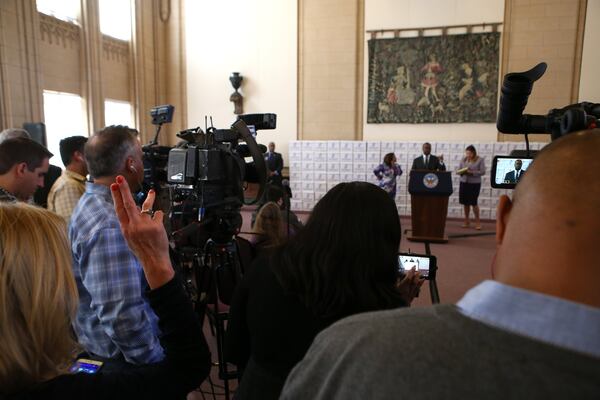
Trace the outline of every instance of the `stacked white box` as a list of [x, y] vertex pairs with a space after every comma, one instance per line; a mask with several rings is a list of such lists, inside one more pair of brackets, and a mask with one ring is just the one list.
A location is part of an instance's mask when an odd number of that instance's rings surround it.
[[395, 150], [396, 142], [388, 141], [383, 141], [385, 142], [381, 142], [381, 148], [380, 153], [382, 156], [388, 153], [392, 153], [396, 151]]
[[[294, 194], [292, 208], [311, 210], [314, 203], [339, 182], [361, 180], [377, 184], [378, 182], [372, 171], [381, 163], [385, 154], [393, 152], [404, 173], [397, 181], [397, 195], [395, 199], [399, 212], [403, 215], [410, 213], [410, 196], [407, 191], [409, 172], [413, 159], [421, 155], [422, 142], [367, 141], [363, 142], [351, 141], [292, 141], [290, 145], [289, 160], [290, 186]], [[483, 218], [495, 218], [495, 208], [500, 195], [507, 194], [512, 195], [512, 191], [491, 189], [489, 184], [492, 159], [494, 155], [508, 155], [513, 148], [524, 149], [524, 142], [473, 142], [480, 156], [485, 158], [487, 170], [483, 177], [479, 203]], [[454, 192], [449, 200], [448, 217], [462, 217], [462, 207], [458, 202], [459, 176], [454, 173], [464, 155], [464, 147], [472, 142], [435, 142], [431, 153], [439, 156], [443, 153], [447, 170], [453, 173], [452, 178]], [[531, 146], [532, 150], [543, 147], [544, 143], [535, 142]], [[306, 193], [312, 192], [312, 196]]]

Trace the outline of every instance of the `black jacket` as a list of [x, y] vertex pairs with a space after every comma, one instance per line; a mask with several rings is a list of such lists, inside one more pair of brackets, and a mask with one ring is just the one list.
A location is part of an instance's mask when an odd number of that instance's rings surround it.
[[414, 159], [411, 169], [424, 170], [441, 171], [445, 171], [446, 169], [445, 165], [441, 163], [439, 159], [433, 155], [429, 155], [428, 162], [426, 166], [422, 155]]

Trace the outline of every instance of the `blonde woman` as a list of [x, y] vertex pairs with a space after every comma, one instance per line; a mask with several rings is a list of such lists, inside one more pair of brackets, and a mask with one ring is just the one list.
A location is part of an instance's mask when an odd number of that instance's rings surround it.
[[136, 207], [126, 181], [120, 175], [110, 189], [123, 234], [132, 250], [141, 261], [150, 290], [147, 294], [152, 307], [159, 317], [162, 332], [161, 345], [166, 349], [166, 357], [162, 362], [119, 373], [103, 373], [101, 369], [95, 375], [68, 372], [79, 349], [69, 327], [78, 303], [77, 289], [71, 269], [71, 258], [64, 220], [51, 212], [25, 204], [0, 203], [0, 397], [53, 399], [82, 398], [88, 399], [121, 398], [167, 399], [184, 397], [208, 375], [210, 368], [210, 355], [199, 323], [190, 304], [174, 274], [168, 255], [168, 240], [162, 224], [162, 212], [152, 214], [151, 210], [155, 195], [151, 192], [141, 211]]
[[284, 225], [279, 206], [273, 202], [269, 202], [262, 206], [257, 215], [255, 224], [252, 231], [255, 234], [250, 241], [258, 250], [277, 246], [283, 243], [285, 237], [284, 234]]

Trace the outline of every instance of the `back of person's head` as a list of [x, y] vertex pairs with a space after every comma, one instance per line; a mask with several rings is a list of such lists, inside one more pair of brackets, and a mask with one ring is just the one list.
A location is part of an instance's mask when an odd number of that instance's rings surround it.
[[87, 142], [88, 138], [83, 136], [72, 136], [61, 140], [59, 144], [61, 159], [64, 165], [67, 166], [72, 163], [73, 156], [75, 152], [79, 152], [83, 155], [84, 151], [84, 147]]
[[384, 157], [383, 161], [385, 165], [390, 166], [392, 166], [392, 162], [395, 156], [395, 154], [393, 153], [387, 153]]
[[283, 233], [283, 222], [279, 206], [273, 202], [269, 202], [262, 206], [257, 215], [255, 224], [252, 232], [265, 236], [265, 238], [268, 242], [268, 246], [276, 246], [282, 243], [284, 238]]
[[127, 157], [131, 156], [135, 150], [138, 134], [137, 130], [125, 126], [117, 125], [113, 125], [104, 128], [96, 133], [89, 139], [85, 145], [85, 157], [90, 175], [94, 178], [115, 176], [123, 170]]
[[24, 129], [18, 128], [9, 128], [0, 132], [0, 144], [6, 140], [19, 137], [26, 138], [31, 138], [29, 133]]
[[505, 196], [501, 196], [498, 207], [497, 228], [498, 252], [494, 268], [496, 279], [507, 284], [595, 306], [600, 308], [600, 291], [597, 286], [600, 281], [600, 269], [598, 248], [600, 234], [600, 158], [585, 156], [592, 149], [600, 149], [600, 129], [590, 131], [572, 133], [551, 143], [542, 150], [530, 166], [515, 190], [512, 202]]
[[274, 270], [284, 288], [298, 296], [301, 300], [316, 316], [324, 318], [337, 317], [354, 313], [397, 306], [401, 301], [395, 287], [398, 274], [397, 256], [401, 235], [400, 222], [395, 203], [384, 190], [373, 184], [362, 182], [336, 184], [316, 205], [304, 228], [273, 257], [278, 265]]
[[41, 166], [45, 159], [51, 158], [53, 154], [40, 144], [29, 138], [21, 137], [15, 137], [0, 143], [0, 175], [3, 175], [10, 171], [16, 165], [22, 163], [26, 164], [28, 170], [32, 172]]
[[67, 365], [77, 347], [72, 335], [70, 321], [76, 310], [77, 302], [77, 290], [71, 267], [71, 258], [64, 219], [44, 209], [21, 203], [16, 204], [0, 203], [0, 355], [0, 394], [14, 392], [51, 378], [66, 371]]
[[277, 203], [284, 198], [284, 193], [282, 189], [276, 186], [272, 185], [271, 185], [267, 188], [266, 193], [266, 201], [269, 202]]

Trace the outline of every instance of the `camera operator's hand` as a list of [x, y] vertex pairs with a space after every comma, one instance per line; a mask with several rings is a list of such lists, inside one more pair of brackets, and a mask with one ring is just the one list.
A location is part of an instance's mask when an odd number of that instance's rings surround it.
[[174, 275], [169, 256], [169, 247], [167, 235], [163, 225], [163, 211], [152, 212], [152, 208], [155, 198], [155, 192], [151, 189], [141, 211], [135, 204], [128, 183], [122, 176], [118, 176], [115, 183], [110, 186], [115, 209], [123, 235], [132, 251], [140, 261], [150, 288], [155, 289], [170, 281]]
[[414, 267], [407, 272], [402, 280], [397, 283], [397, 287], [402, 297], [406, 302], [407, 304], [411, 304], [412, 300], [417, 296], [424, 281], [421, 277], [419, 272]]

